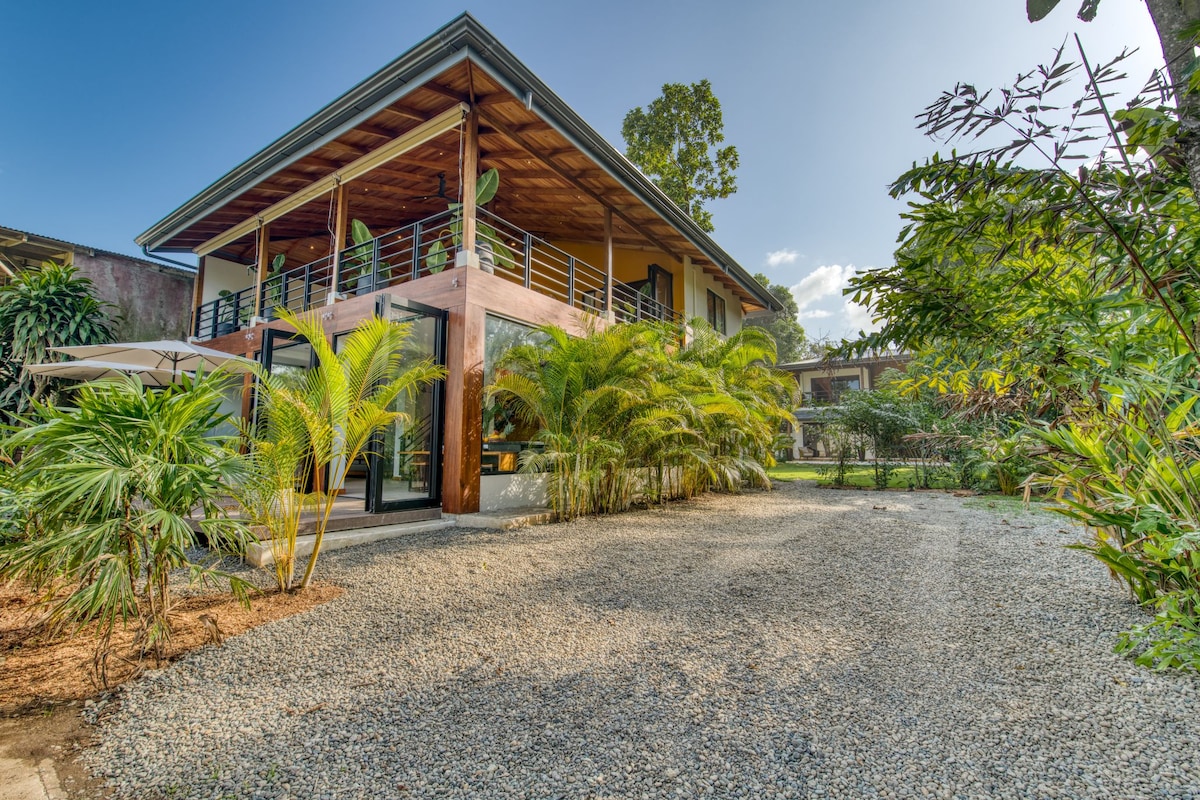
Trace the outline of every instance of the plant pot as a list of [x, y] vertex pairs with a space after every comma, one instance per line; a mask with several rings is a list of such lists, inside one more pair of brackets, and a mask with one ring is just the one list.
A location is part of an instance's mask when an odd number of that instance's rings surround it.
[[492, 245], [485, 241], [476, 243], [476, 250], [479, 260], [479, 270], [493, 275], [495, 271], [495, 266], [494, 251]]

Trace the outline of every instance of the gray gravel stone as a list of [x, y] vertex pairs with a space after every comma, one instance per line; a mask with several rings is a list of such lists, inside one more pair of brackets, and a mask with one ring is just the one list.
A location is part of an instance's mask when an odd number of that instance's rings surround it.
[[711, 497], [655, 510], [502, 533], [451, 530], [325, 554], [320, 574], [347, 587], [344, 597], [304, 615], [266, 625], [201, 651], [120, 691], [117, 711], [103, 720], [89, 764], [113, 783], [116, 798], [402, 798], [845, 798], [1199, 798], [1197, 678], [1147, 672], [1111, 654], [1114, 635], [1141, 615], [1095, 561], [1061, 546], [1081, 535], [1047, 512], [999, 514], [947, 495], [825, 491], [787, 484], [774, 493]]

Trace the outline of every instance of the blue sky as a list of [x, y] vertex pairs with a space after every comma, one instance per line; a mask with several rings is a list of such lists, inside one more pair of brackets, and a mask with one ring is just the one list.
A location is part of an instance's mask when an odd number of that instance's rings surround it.
[[[466, 7], [589, 123], [621, 149], [620, 124], [628, 109], [651, 102], [664, 83], [709, 79], [722, 103], [728, 141], [740, 149], [739, 193], [712, 205], [718, 242], [747, 268], [794, 288], [809, 335], [850, 336], [868, 321], [862, 310], [846, 305], [840, 290], [855, 270], [889, 265], [903, 206], [885, 191], [895, 176], [939, 147], [917, 134], [912, 117], [959, 79], [982, 87], [1002, 84], [1043, 60], [1073, 31], [1079, 32], [1093, 60], [1110, 57], [1126, 46], [1142, 48], [1129, 70], [1139, 83], [1162, 61], [1149, 15], [1138, 0], [1105, 0], [1095, 23], [1076, 21], [1077, 0], [1068, 0], [1047, 20], [1032, 26], [1025, 17], [1023, 0], [921, 0], [682, 2], [483, 0]], [[0, 84], [9, 114], [0, 131], [0, 225], [135, 255], [132, 238], [300, 121], [464, 10], [462, 6], [404, 0], [139, 2], [10, 3], [5, 10], [5, 46], [0, 49]]]

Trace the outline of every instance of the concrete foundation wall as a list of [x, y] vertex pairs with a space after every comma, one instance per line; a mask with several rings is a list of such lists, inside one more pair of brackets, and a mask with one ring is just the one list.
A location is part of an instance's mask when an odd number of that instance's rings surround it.
[[75, 252], [72, 262], [81, 275], [93, 280], [96, 298], [113, 305], [108, 311], [114, 319], [114, 332], [117, 341], [130, 341], [186, 338], [191, 314], [193, 276], [184, 271], [110, 253]]
[[547, 492], [547, 476], [543, 474], [504, 474], [502, 475], [484, 475], [480, 477], [480, 511], [494, 511], [519, 508], [544, 507], [548, 505]]

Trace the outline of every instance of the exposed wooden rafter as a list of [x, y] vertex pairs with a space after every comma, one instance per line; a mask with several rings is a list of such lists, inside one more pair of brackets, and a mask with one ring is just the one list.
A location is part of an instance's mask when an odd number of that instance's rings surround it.
[[366, 154], [252, 216], [235, 226], [201, 244], [193, 251], [200, 255], [210, 253], [303, 205], [331, 191], [341, 184], [366, 174], [371, 170], [461, 124], [464, 114], [468, 109], [462, 105], [457, 105], [424, 123], [416, 126], [390, 142]]

